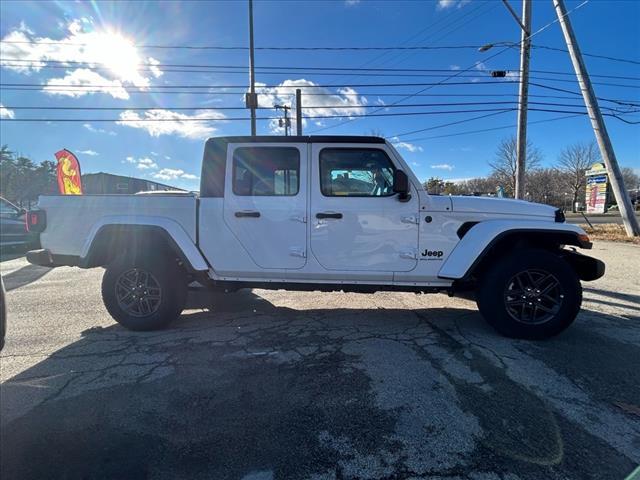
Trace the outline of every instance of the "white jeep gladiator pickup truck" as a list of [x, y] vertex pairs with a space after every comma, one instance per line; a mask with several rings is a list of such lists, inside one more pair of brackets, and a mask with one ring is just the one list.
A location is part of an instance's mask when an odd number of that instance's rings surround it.
[[107, 309], [117, 322], [130, 329], [145, 330], [163, 327], [180, 315], [185, 307], [189, 285], [199, 284], [209, 290], [228, 292], [246, 288], [365, 292], [384, 290], [474, 295], [483, 318], [504, 335], [523, 338], [547, 338], [570, 326], [580, 308], [582, 296], [581, 281], [595, 280], [604, 274], [604, 263], [578, 253], [571, 247], [590, 248], [589, 238], [580, 227], [564, 223], [564, 212], [549, 206], [509, 199], [429, 195], [391, 144], [378, 137], [329, 136], [257, 137], [213, 137], [205, 143], [200, 194], [41, 196], [37, 209], [28, 213], [29, 228], [39, 231], [43, 249], [27, 253], [30, 263], [49, 266], [105, 267], [101, 292]]

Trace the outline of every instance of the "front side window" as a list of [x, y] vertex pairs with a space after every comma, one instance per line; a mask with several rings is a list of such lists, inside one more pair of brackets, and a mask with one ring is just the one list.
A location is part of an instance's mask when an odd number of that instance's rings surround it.
[[235, 149], [233, 157], [233, 191], [235, 195], [244, 196], [295, 196], [299, 190], [300, 154], [298, 149], [289, 147], [242, 147]]
[[320, 151], [320, 185], [323, 196], [356, 196], [361, 197], [366, 196], [379, 197], [393, 195], [393, 186], [394, 166], [386, 153], [378, 149], [327, 148]]

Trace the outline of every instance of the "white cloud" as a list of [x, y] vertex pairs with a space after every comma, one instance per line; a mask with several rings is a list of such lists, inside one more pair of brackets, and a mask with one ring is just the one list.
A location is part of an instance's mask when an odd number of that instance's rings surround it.
[[122, 83], [118, 80], [111, 81], [97, 73], [91, 70], [83, 68], [79, 68], [61, 78], [56, 78], [48, 80], [46, 86], [42, 89], [50, 94], [76, 97], [99, 92], [110, 94], [113, 98], [124, 99], [129, 99], [129, 94], [123, 87]]
[[137, 162], [136, 168], [141, 170], [156, 169], [158, 168], [158, 166], [154, 161], [147, 157], [143, 158], [138, 159], [138, 164]]
[[148, 57], [148, 62], [150, 65], [149, 69], [150, 69], [155, 78], [157, 78], [163, 75], [163, 73], [158, 66], [160, 63], [158, 60], [152, 57]]
[[154, 173], [152, 176], [157, 179], [168, 181], [169, 180], [183, 179], [190, 180], [195, 180], [199, 178], [195, 175], [186, 173], [181, 169], [162, 168], [159, 172]]
[[93, 150], [89, 149], [87, 150], [78, 150], [78, 153], [90, 156], [98, 156], [99, 154], [99, 153]]
[[152, 159], [148, 157], [144, 157], [136, 158], [132, 156], [126, 156], [126, 163], [129, 163], [135, 165], [137, 169], [142, 170], [154, 170], [158, 168], [158, 166]]
[[412, 153], [418, 152], [422, 152], [423, 148], [420, 146], [406, 142], [400, 141], [398, 137], [392, 137], [390, 140], [393, 145], [396, 149], [402, 149]]
[[217, 129], [211, 125], [211, 120], [221, 120], [225, 118], [224, 114], [213, 110], [204, 110], [194, 115], [190, 115], [162, 109], [147, 110], [142, 117], [138, 112], [128, 110], [120, 113], [120, 119], [117, 123], [124, 126], [146, 130], [152, 136], [157, 137], [163, 135], [177, 135], [181, 137], [193, 139], [204, 139], [212, 135]]
[[8, 109], [5, 107], [0, 103], [0, 118], [12, 119], [15, 118], [15, 114], [13, 110]]
[[152, 156], [156, 156], [156, 158], [159, 154], [156, 152], [152, 151], [150, 152]]
[[[51, 86], [67, 85], [76, 87], [76, 91], [54, 92], [58, 94], [76, 97], [90, 93], [105, 93], [117, 98], [125, 99], [129, 98], [123, 86], [128, 84], [145, 90], [150, 84], [150, 78], [162, 76], [163, 72], [159, 67], [160, 62], [152, 57], [144, 58], [139, 56], [138, 51], [132, 41], [117, 32], [95, 28], [91, 19], [84, 18], [72, 20], [66, 24], [67, 34], [61, 38], [39, 37], [24, 24], [6, 34], [0, 44], [0, 66], [25, 75], [41, 71], [49, 60], [69, 68], [63, 77], [47, 79], [45, 90], [53, 94]], [[145, 62], [150, 64], [151, 76], [142, 75], [140, 71]], [[78, 92], [80, 85], [89, 85], [97, 88], [88, 88], [94, 92]], [[100, 88], [96, 85], [107, 85], [111, 88]], [[78, 67], [78, 62], [87, 65]]]
[[433, 169], [438, 169], [452, 171], [455, 167], [452, 165], [445, 163], [441, 164], [430, 165], [430, 167]]
[[452, 64], [454, 65], [450, 65], [450, 69], [456, 71], [461, 69], [462, 68], [458, 65]]
[[[304, 101], [302, 106], [303, 120], [303, 126], [307, 124], [307, 119], [318, 116], [353, 115], [361, 115], [365, 113], [363, 106], [367, 104], [367, 99], [352, 88], [340, 88], [334, 91], [324, 88], [318, 88], [314, 82], [306, 79], [288, 79], [274, 87], [266, 88], [264, 84], [256, 83], [256, 89], [258, 93], [258, 102], [260, 106], [269, 107], [278, 104], [291, 105], [297, 88], [302, 90]], [[271, 120], [270, 125], [271, 131], [276, 134], [282, 134], [283, 128], [278, 125], [278, 120]], [[296, 121], [295, 109], [291, 109], [291, 124], [294, 126]], [[320, 124], [322, 119], [317, 119], [313, 123]], [[309, 95], [311, 94], [323, 94], [321, 95]]]
[[471, 0], [438, 0], [437, 6], [435, 7], [439, 10], [442, 10], [450, 8], [455, 6], [455, 7], [459, 9], [466, 5], [466, 4], [470, 3]]
[[359, 4], [361, 0], [345, 0], [345, 4], [348, 6], [353, 6]]
[[94, 127], [94, 126], [89, 123], [84, 123], [83, 126], [84, 128], [93, 133], [103, 133], [111, 136], [115, 136], [117, 134], [116, 133], [112, 131], [108, 131], [103, 129]]

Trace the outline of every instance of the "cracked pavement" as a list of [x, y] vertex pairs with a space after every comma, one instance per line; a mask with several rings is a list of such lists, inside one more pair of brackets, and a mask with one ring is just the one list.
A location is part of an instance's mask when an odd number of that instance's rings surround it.
[[624, 479], [640, 461], [640, 246], [597, 242], [591, 254], [607, 262], [607, 274], [596, 282], [585, 283], [583, 309], [572, 328], [552, 340], [537, 342], [503, 339], [484, 323], [472, 302], [444, 296], [397, 293], [357, 294], [252, 290], [214, 297], [211, 310], [187, 310], [170, 329], [156, 332], [128, 332], [113, 322], [102, 305], [100, 293], [102, 270], [48, 269], [28, 265], [22, 257], [2, 262], [9, 312], [7, 345], [0, 355], [1, 400], [0, 475], [4, 478], [163, 478], [267, 480], [272, 479]]

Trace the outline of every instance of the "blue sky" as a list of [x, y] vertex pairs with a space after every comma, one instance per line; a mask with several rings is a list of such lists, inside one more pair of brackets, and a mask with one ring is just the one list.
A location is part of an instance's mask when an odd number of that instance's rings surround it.
[[[0, 75], [3, 84], [30, 84], [29, 90], [9, 90], [7, 85], [0, 92], [0, 142], [38, 161], [53, 159], [53, 153], [63, 147], [78, 153], [84, 173], [102, 171], [147, 178], [197, 190], [203, 142], [208, 136], [249, 134], [249, 122], [230, 119], [249, 116], [247, 110], [225, 110], [220, 107], [243, 107], [242, 92], [248, 81], [247, 72], [228, 68], [174, 67], [170, 65], [247, 66], [247, 50], [158, 49], [147, 46], [247, 46], [247, 2], [4, 2], [0, 4], [0, 38], [33, 43], [2, 43]], [[321, 107], [303, 111], [308, 116], [414, 113], [418, 115], [341, 119], [305, 119], [305, 134], [368, 134], [374, 131], [389, 137], [419, 129], [432, 129], [392, 139], [420, 178], [462, 179], [487, 174], [498, 141], [516, 132], [514, 127], [472, 134], [466, 132], [515, 125], [516, 112], [471, 112], [515, 107], [515, 103], [499, 104], [486, 102], [516, 101], [517, 83], [490, 78], [486, 70], [515, 70], [508, 79], [514, 80], [519, 63], [517, 50], [497, 46], [482, 54], [475, 48], [382, 51], [362, 50], [334, 51], [256, 50], [257, 81], [262, 85], [261, 106], [292, 102], [291, 93], [296, 86], [323, 96], [303, 97], [303, 105]], [[476, 46], [496, 42], [519, 42], [519, 27], [499, 0], [448, 0], [423, 2], [351, 1], [277, 2], [255, 1], [255, 47], [351, 47]], [[583, 52], [640, 61], [640, 2], [591, 0], [570, 15]], [[594, 139], [587, 116], [544, 122], [568, 114], [530, 111], [529, 139], [544, 152], [546, 166], [554, 163], [560, 150], [570, 143]], [[604, 98], [640, 102], [640, 64], [585, 57], [590, 74], [629, 78], [594, 77], [596, 95]], [[568, 54], [536, 47], [532, 54], [532, 83], [578, 91]], [[607, 124], [620, 164], [640, 169], [640, 127], [608, 116]], [[581, 97], [532, 85], [530, 101], [567, 104], [575, 107], [536, 104], [536, 108], [581, 111]], [[551, 0], [537, 0], [532, 7], [534, 32], [556, 19]], [[534, 45], [565, 48], [557, 22], [533, 37]], [[125, 110], [21, 110], [17, 106], [52, 107], [117, 107]], [[11, 122], [11, 118], [76, 118], [81, 122]], [[260, 120], [259, 134], [281, 133], [274, 121]], [[372, 84], [443, 82], [440, 86], [364, 86]], [[389, 107], [400, 100], [400, 104], [471, 103], [475, 105]], [[384, 68], [365, 72], [314, 70], [315, 68]], [[274, 110], [259, 110], [259, 117], [277, 117]], [[640, 121], [640, 114], [625, 114], [627, 121]], [[121, 119], [129, 122], [96, 122], [95, 119]], [[583, 2], [570, 0], [566, 6], [571, 10]], [[489, 113], [497, 114], [470, 122], [470, 118]], [[510, 0], [515, 9], [520, 12], [520, 1]], [[601, 106], [624, 108], [608, 101]], [[136, 111], [136, 107], [152, 107], [156, 110]], [[554, 95], [568, 98], [533, 97], [537, 95]], [[166, 120], [161, 122], [141, 122], [149, 118]], [[287, 67], [267, 72], [264, 67]], [[422, 96], [402, 97], [420, 91]], [[464, 113], [439, 113], [465, 109]], [[208, 121], [182, 121], [201, 118]]]

